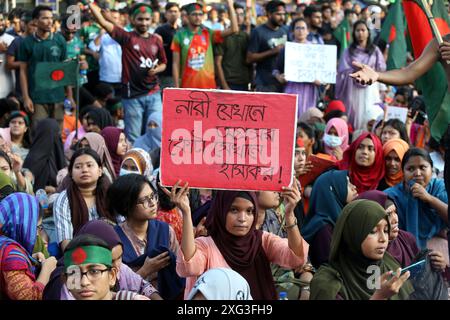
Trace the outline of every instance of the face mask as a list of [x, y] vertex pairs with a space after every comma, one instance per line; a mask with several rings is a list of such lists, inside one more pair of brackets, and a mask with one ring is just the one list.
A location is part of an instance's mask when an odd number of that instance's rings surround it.
[[120, 168], [119, 176], [122, 176], [130, 174], [140, 174], [139, 172], [127, 170], [123, 168]]
[[332, 135], [326, 134], [325, 133], [323, 140], [324, 142], [328, 147], [335, 148], [341, 145], [342, 143], [342, 141], [340, 137]]

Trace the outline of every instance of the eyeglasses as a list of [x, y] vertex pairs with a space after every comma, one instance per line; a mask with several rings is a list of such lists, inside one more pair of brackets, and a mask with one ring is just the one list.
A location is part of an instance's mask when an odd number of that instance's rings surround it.
[[145, 207], [143, 208], [148, 208], [150, 207], [152, 203], [157, 203], [158, 201], [158, 195], [155, 193], [152, 194], [152, 195], [144, 197], [144, 198], [138, 200], [137, 203], [137, 204], [141, 204]]
[[103, 273], [111, 270], [111, 268], [107, 268], [102, 270], [98, 269], [89, 269], [89, 270], [85, 272], [81, 272], [81, 269], [78, 273], [79, 268], [78, 270], [74, 270], [70, 273], [66, 273], [68, 280], [70, 280], [74, 277], [75, 277], [79, 276], [80, 282], [83, 277], [85, 274], [89, 281], [95, 281], [101, 278], [101, 277]]

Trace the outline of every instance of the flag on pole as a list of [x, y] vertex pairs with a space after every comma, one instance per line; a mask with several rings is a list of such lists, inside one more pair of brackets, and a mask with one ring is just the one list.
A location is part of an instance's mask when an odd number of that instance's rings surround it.
[[334, 37], [339, 41], [340, 45], [339, 57], [341, 57], [343, 54], [346, 48], [348, 48], [352, 41], [351, 35], [352, 29], [352, 27], [349, 22], [346, 16], [343, 20], [335, 30], [333, 33]]
[[[444, 69], [440, 63], [435, 63], [431, 69], [416, 81], [416, 85], [423, 93], [425, 101], [427, 114], [430, 125], [431, 134], [438, 142], [446, 131], [450, 122], [450, 96], [447, 91], [448, 85]], [[420, 56], [427, 45], [434, 37], [430, 24], [420, 1], [414, 0], [403, 0], [403, 7], [408, 26], [408, 30], [412, 44], [414, 57], [416, 59]], [[431, 11], [442, 36], [444, 36], [450, 33], [450, 24], [447, 11], [442, 1], [433, 1]]]
[[69, 60], [71, 61], [59, 62], [41, 62], [37, 64], [34, 75], [34, 80], [36, 91], [53, 89], [65, 86], [72, 85], [74, 86], [77, 85], [78, 71], [78, 64], [76, 60]]

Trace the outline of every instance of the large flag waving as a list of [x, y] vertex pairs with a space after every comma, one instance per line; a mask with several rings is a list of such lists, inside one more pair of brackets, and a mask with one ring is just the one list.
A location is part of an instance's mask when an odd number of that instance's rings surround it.
[[389, 52], [387, 62], [387, 70], [397, 69], [405, 67], [407, 58], [407, 46], [404, 33], [405, 33], [405, 21], [401, 4], [401, 0], [397, 0], [394, 4], [391, 5], [387, 16], [383, 24], [380, 35], [380, 38], [384, 40], [389, 46]]
[[[431, 134], [438, 142], [446, 131], [450, 121], [450, 96], [447, 91], [448, 85], [444, 69], [440, 63], [436, 63], [428, 72], [416, 81], [416, 87], [422, 91], [425, 100], [428, 118], [430, 124]], [[434, 38], [432, 30], [427, 17], [420, 2], [416, 0], [403, 0], [403, 7], [407, 22], [414, 53], [414, 58], [417, 59], [422, 53], [428, 43]], [[431, 8], [433, 16], [442, 36], [446, 35], [450, 33], [450, 23], [446, 9], [442, 1], [433, 1]]]
[[37, 91], [41, 90], [45, 90], [58, 88], [64, 86], [73, 85], [77, 85], [78, 71], [78, 64], [76, 60], [69, 60], [71, 61], [59, 62], [41, 62], [37, 64], [34, 75], [35, 85]]

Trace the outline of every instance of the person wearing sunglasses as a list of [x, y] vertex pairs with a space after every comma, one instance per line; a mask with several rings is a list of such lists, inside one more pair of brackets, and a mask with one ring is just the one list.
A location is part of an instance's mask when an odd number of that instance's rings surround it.
[[107, 194], [107, 200], [109, 211], [113, 215], [125, 217], [126, 221], [114, 227], [123, 244], [123, 262], [144, 279], [152, 282], [159, 292], [163, 299], [177, 299], [183, 294], [185, 281], [176, 274], [176, 256], [179, 246], [174, 229], [165, 222], [157, 220], [158, 198], [158, 192], [148, 179], [140, 174], [132, 173], [118, 177], [110, 187]]

